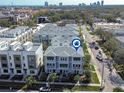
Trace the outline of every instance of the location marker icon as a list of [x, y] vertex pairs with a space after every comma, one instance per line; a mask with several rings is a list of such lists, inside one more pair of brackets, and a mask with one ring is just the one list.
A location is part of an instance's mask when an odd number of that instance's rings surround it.
[[76, 50], [77, 51], [81, 45], [80, 39], [76, 38], [74, 40], [73, 38], [72, 45]]

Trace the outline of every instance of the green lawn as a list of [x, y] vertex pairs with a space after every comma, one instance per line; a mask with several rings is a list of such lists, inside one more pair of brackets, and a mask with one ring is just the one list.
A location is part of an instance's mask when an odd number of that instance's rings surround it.
[[95, 83], [100, 84], [100, 82], [99, 81], [96, 73], [91, 73], [91, 83]]
[[63, 93], [64, 92], [70, 92], [83, 91], [99, 91], [100, 89], [100, 87], [98, 86], [68, 86], [64, 87]]
[[95, 69], [93, 65], [90, 65], [90, 69], [91, 71], [95, 71]]
[[95, 71], [95, 69], [93, 65], [89, 64], [85, 66], [84, 69], [90, 71]]
[[96, 86], [74, 86], [72, 89], [72, 91], [99, 91], [100, 87]]

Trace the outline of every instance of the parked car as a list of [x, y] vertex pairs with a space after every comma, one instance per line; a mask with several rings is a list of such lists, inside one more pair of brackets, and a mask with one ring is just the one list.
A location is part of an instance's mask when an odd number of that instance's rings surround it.
[[42, 87], [38, 90], [41, 92], [50, 92], [52, 90], [50, 88], [46, 87]]
[[99, 54], [102, 55], [102, 53], [99, 49]]
[[95, 45], [95, 42], [92, 42], [92, 45]]
[[98, 45], [95, 45], [95, 49], [98, 50], [99, 49]]
[[98, 54], [96, 57], [97, 60], [102, 61], [103, 61], [103, 60], [102, 56]]

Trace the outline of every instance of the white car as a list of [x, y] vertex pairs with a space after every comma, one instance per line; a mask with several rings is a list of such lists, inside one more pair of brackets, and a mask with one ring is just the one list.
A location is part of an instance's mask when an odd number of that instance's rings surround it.
[[42, 87], [38, 90], [41, 92], [50, 92], [52, 90], [50, 88], [46, 87]]

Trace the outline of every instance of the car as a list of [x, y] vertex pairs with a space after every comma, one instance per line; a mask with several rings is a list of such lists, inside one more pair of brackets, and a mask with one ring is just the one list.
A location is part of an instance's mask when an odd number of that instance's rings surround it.
[[98, 50], [99, 49], [98, 45], [95, 45], [95, 49]]
[[102, 55], [102, 53], [99, 49], [99, 54]]
[[38, 90], [41, 92], [50, 92], [52, 90], [50, 88], [46, 87], [42, 87]]
[[103, 59], [101, 55], [97, 55], [96, 58], [97, 60], [102, 61], [103, 61]]
[[93, 47], [97, 44], [95, 42], [91, 42], [93, 43], [90, 43]]

